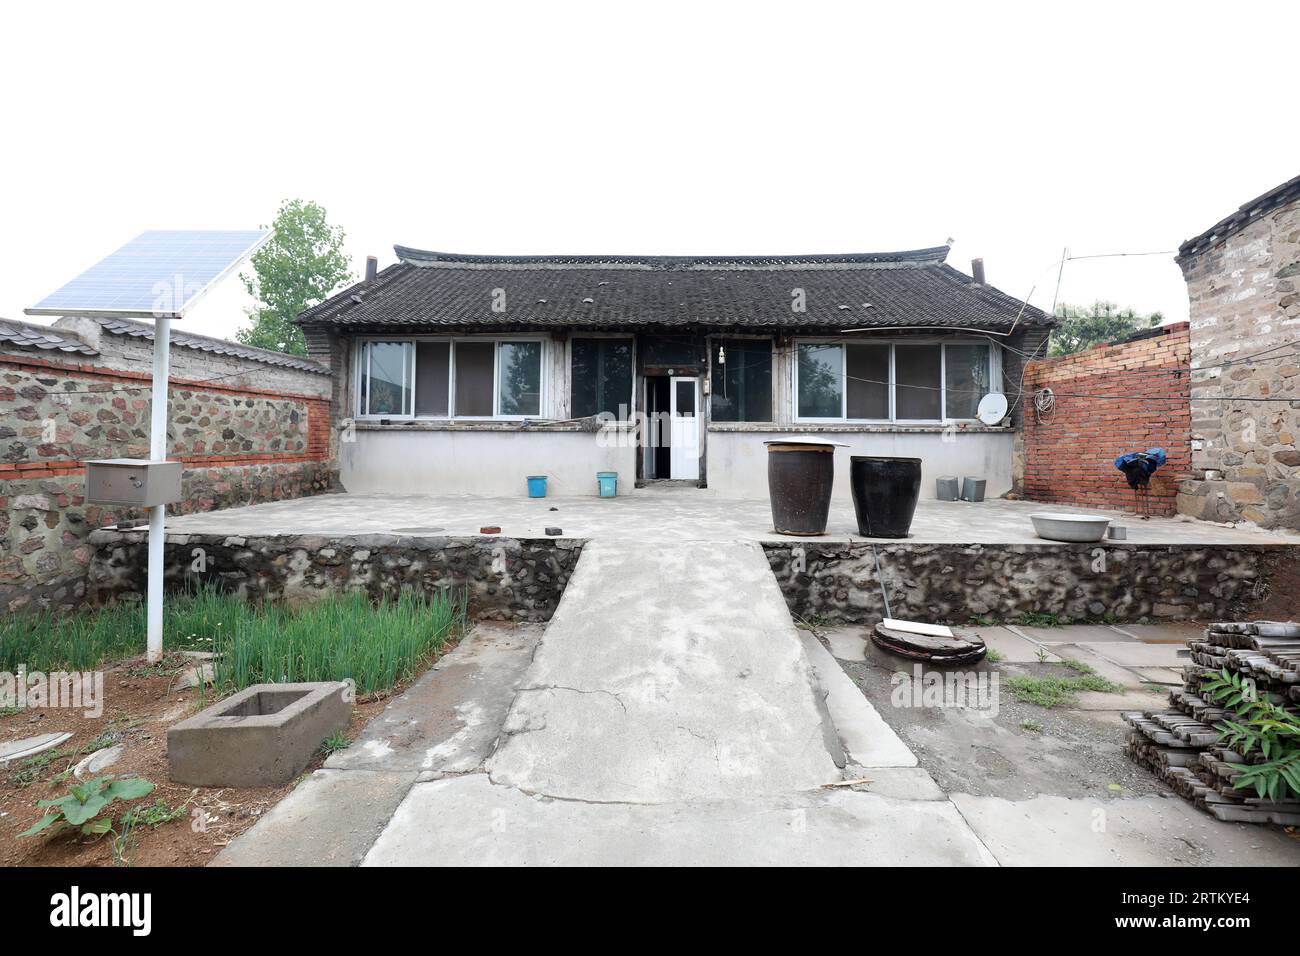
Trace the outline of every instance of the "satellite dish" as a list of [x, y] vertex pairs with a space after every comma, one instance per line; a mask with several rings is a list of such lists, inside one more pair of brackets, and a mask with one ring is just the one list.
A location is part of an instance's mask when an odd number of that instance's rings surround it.
[[1008, 408], [1008, 403], [1005, 395], [1000, 393], [991, 393], [983, 396], [978, 405], [977, 418], [984, 424], [990, 426], [996, 425], [1005, 418]]

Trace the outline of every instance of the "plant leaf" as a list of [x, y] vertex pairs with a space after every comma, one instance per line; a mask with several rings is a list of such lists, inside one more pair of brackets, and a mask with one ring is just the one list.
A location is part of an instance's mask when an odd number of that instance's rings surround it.
[[93, 818], [111, 802], [109, 798], [102, 794], [96, 794], [84, 803], [71, 805], [64, 808], [64, 816], [71, 825], [80, 826]]
[[43, 831], [52, 824], [62, 819], [62, 813], [56, 813], [52, 814], [48, 814], [30, 828], [22, 833], [18, 834], [19, 837], [25, 837], [34, 835]]
[[110, 786], [105, 794], [110, 801], [114, 799], [131, 800], [147, 796], [155, 790], [155, 786], [151, 781], [141, 778], [115, 780]]

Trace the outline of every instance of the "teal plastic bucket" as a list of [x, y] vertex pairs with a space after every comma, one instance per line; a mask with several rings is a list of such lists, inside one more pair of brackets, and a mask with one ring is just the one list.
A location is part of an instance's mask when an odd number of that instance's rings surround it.
[[617, 484], [618, 472], [597, 472], [597, 478], [600, 497], [615, 497], [617, 492]]
[[528, 497], [532, 498], [542, 498], [546, 497], [547, 491], [547, 476], [543, 475], [539, 476], [527, 476]]

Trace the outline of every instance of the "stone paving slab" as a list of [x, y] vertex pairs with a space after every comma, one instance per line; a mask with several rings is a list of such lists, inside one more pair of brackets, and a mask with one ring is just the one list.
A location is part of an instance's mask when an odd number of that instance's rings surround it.
[[515, 628], [479, 623], [473, 632], [373, 720], [351, 746], [331, 756], [324, 766], [334, 769], [397, 770], [465, 772], [481, 766], [496, 742], [515, 691], [530, 662], [543, 628], [539, 625], [525, 625]]
[[991, 627], [981, 626], [973, 628], [957, 628], [961, 633], [970, 632], [982, 638], [990, 651], [996, 651], [1002, 660], [1011, 663], [1054, 663], [1060, 660], [1058, 656], [1044, 647], [1006, 627]]
[[1191, 660], [1187, 657], [1180, 657], [1178, 652], [1182, 645], [1163, 643], [1128, 643], [1079, 641], [1075, 646], [1088, 649], [1093, 653], [1113, 663], [1126, 667], [1163, 667], [1176, 668]]
[[1086, 799], [1045, 796], [1019, 801], [952, 793], [951, 801], [1002, 866], [1300, 866], [1300, 843], [1279, 829], [1247, 824], [1223, 824], [1177, 797]]
[[866, 645], [869, 639], [866, 635], [866, 627], [856, 628], [850, 631], [843, 628], [836, 628], [826, 634], [832, 655], [839, 660], [858, 662], [866, 660]]
[[415, 771], [387, 772], [322, 769], [314, 772], [252, 827], [239, 836], [212, 861], [212, 866], [357, 866], [385, 827], [417, 778]]
[[803, 865], [994, 866], [994, 860], [947, 800], [895, 799], [845, 788], [730, 800], [655, 804], [598, 804], [528, 795], [515, 788], [494, 785], [481, 773], [415, 785], [365, 859], [365, 866], [542, 866], [577, 865], [672, 866], [694, 865], [759, 866]]
[[601, 541], [587, 545], [512, 705], [501, 744], [486, 765], [493, 781], [534, 793], [573, 800], [639, 802], [718, 799], [811, 789], [842, 778], [826, 743], [836, 738], [813, 693], [812, 673], [786, 605], [760, 547], [751, 543], [697, 542], [648, 548], [639, 543]]
[[1091, 643], [1138, 643], [1137, 638], [1109, 625], [1072, 624], [1056, 627], [1042, 627], [1019, 625], [1010, 626], [1010, 630], [1045, 645]]
[[1115, 629], [1133, 636], [1146, 643], [1167, 644], [1185, 644], [1190, 641], [1203, 639], [1205, 627], [1203, 623], [1189, 621], [1158, 624], [1130, 624], [1114, 625]]

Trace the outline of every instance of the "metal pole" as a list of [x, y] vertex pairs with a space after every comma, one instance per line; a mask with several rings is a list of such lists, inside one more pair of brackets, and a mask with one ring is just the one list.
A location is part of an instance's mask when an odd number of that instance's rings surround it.
[[[147, 657], [150, 662], [161, 660], [163, 648], [163, 565], [165, 504], [150, 508], [147, 595]], [[168, 452], [167, 438], [170, 319], [160, 317], [155, 320], [154, 353], [151, 406], [150, 458], [155, 461], [166, 460]]]

